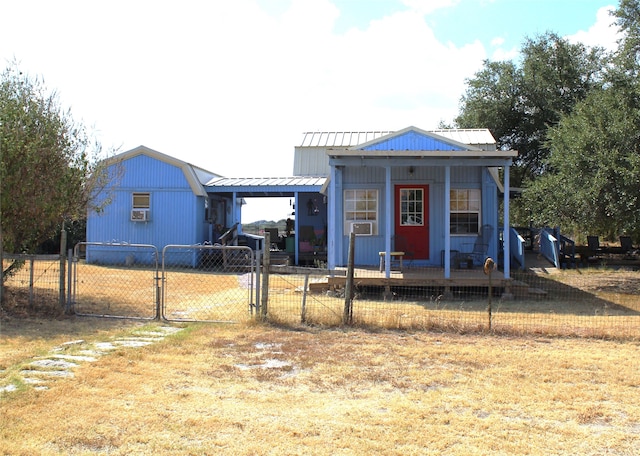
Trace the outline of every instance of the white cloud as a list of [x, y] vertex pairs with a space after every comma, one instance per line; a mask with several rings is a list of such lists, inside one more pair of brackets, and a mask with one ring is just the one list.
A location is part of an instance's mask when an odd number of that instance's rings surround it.
[[[26, 17], [33, 9], [41, 12], [30, 24], [31, 33], [24, 33], [22, 21], [12, 21], [0, 30], [0, 57], [16, 56], [26, 72], [43, 75], [49, 87], [59, 91], [63, 103], [70, 105], [73, 113], [101, 131], [103, 142], [130, 148], [143, 144], [227, 175], [291, 174], [291, 153], [303, 129], [345, 129], [400, 128], [410, 124], [432, 128], [441, 119], [449, 119], [457, 112], [457, 102], [464, 87], [464, 79], [479, 68], [486, 53], [479, 42], [460, 48], [438, 42], [424, 20], [424, 10], [435, 7], [431, 2], [407, 1], [411, 8], [371, 22], [365, 30], [353, 29], [339, 36], [331, 32], [340, 11], [328, 0], [293, 0], [282, 14], [269, 15], [253, 0], [226, 2], [189, 1], [176, 6], [173, 2], [144, 1], [99, 3], [71, 0], [58, 2], [40, 1], [16, 2], [6, 10], [9, 17]], [[229, 156], [245, 155], [242, 168], [233, 160], [224, 160]], [[442, 0], [440, 8], [456, 3]]]
[[614, 23], [614, 17], [609, 13], [616, 8], [613, 6], [607, 6], [599, 9], [596, 16], [596, 21], [587, 31], [580, 31], [572, 35], [566, 37], [570, 42], [577, 43], [579, 42], [591, 47], [595, 46], [599, 46], [611, 51], [617, 49], [617, 41], [620, 37], [619, 34], [619, 29]]

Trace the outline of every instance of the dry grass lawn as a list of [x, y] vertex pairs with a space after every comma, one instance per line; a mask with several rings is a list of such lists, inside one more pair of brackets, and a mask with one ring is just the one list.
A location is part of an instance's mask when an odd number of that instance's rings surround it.
[[[333, 455], [370, 454], [404, 455], [445, 454], [451, 455], [498, 454], [537, 455], [562, 454], [601, 455], [635, 455], [640, 453], [640, 349], [639, 343], [598, 340], [446, 334], [429, 332], [368, 331], [357, 329], [285, 328], [257, 325], [186, 325], [183, 331], [149, 347], [121, 349], [76, 369], [74, 378], [56, 381], [46, 392], [29, 389], [0, 396], [0, 453], [14, 455], [101, 454], [242, 455]], [[10, 320], [0, 328], [0, 367], [6, 373], [65, 339], [91, 338], [104, 339], [138, 328], [141, 324], [77, 318], [58, 321]]]

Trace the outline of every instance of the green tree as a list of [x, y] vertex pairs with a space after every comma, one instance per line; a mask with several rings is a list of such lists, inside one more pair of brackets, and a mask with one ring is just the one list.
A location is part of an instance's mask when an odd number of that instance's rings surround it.
[[591, 93], [587, 99], [576, 107], [573, 113], [563, 118], [558, 125], [550, 130], [549, 135], [552, 151], [549, 161], [549, 170], [524, 190], [523, 200], [532, 220], [539, 225], [550, 224], [562, 226], [564, 230], [585, 233], [600, 234], [612, 239], [623, 232], [640, 239], [640, 154], [639, 127], [640, 123], [639, 94], [612, 88]]
[[0, 76], [0, 166], [1, 191], [0, 204], [4, 250], [11, 253], [20, 252], [33, 252], [39, 244], [50, 238], [65, 220], [78, 220], [85, 217], [94, 189], [104, 183], [106, 176], [99, 171], [93, 158], [101, 151], [99, 145], [91, 141], [84, 126], [74, 121], [69, 111], [62, 109], [56, 94], [47, 92], [41, 80], [24, 75], [14, 62]]
[[544, 171], [549, 150], [546, 140], [548, 128], [557, 124], [562, 116], [570, 112], [578, 101], [583, 100], [591, 90], [601, 86], [604, 55], [601, 49], [589, 49], [581, 44], [573, 44], [553, 33], [549, 32], [534, 39], [526, 39], [521, 52], [521, 65], [510, 61], [500, 62], [485, 61], [484, 66], [475, 76], [467, 81], [467, 89], [461, 100], [461, 110], [455, 121], [460, 128], [488, 128], [496, 139], [499, 148], [517, 150], [519, 154], [512, 172], [513, 186], [521, 186], [540, 175]]
[[602, 235], [611, 239], [621, 234], [632, 235], [636, 241], [640, 239], [640, 86], [638, 82], [640, 30], [640, 3], [636, 0], [623, 0], [614, 14], [624, 34], [604, 74], [604, 83], [600, 89], [590, 91], [586, 98], [578, 103], [571, 113], [563, 116], [558, 124], [549, 130], [548, 142], [551, 152], [545, 173], [524, 191], [523, 206], [537, 224], [560, 224], [565, 230]]

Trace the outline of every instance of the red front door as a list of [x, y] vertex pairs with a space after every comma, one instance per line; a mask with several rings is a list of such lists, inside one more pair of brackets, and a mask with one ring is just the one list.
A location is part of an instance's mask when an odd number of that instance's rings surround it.
[[412, 252], [415, 259], [429, 259], [430, 254], [429, 249], [429, 185], [395, 185], [395, 225], [396, 245], [400, 238]]

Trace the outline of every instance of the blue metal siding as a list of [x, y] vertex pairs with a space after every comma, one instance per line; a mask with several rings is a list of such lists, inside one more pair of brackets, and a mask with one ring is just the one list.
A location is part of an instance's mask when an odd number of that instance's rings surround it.
[[[342, 205], [344, 189], [355, 188], [374, 188], [379, 190], [379, 208], [378, 233], [374, 236], [358, 236], [356, 240], [355, 262], [359, 265], [375, 266], [379, 264], [379, 252], [385, 250], [385, 228], [384, 217], [394, 214], [394, 201], [385, 201], [385, 173], [382, 167], [344, 168], [342, 186], [335, 186], [339, 194], [335, 196], [337, 203], [334, 229], [342, 251], [336, 258], [337, 265], [346, 265], [348, 256], [349, 233], [343, 232], [344, 216]], [[445, 214], [444, 199], [444, 186], [445, 174], [444, 167], [414, 167], [412, 175], [407, 167], [392, 167], [391, 185], [416, 183], [429, 185], [430, 246], [430, 259], [420, 264], [431, 266], [441, 266], [441, 252], [444, 248], [445, 242], [444, 221]], [[451, 188], [474, 188], [482, 190], [482, 223], [497, 224], [498, 201], [496, 184], [485, 169], [478, 167], [455, 167], [451, 169]], [[470, 248], [476, 238], [476, 235], [451, 236], [451, 249], [463, 251]], [[497, 242], [492, 242], [489, 253], [495, 257], [497, 253]]]
[[369, 146], [362, 148], [362, 150], [399, 150], [397, 151], [412, 150], [439, 151], [448, 151], [463, 150], [462, 148], [440, 141], [435, 138], [411, 131], [409, 132]]
[[182, 169], [164, 162], [145, 155], [138, 155], [122, 163], [124, 174], [118, 187], [140, 189], [136, 191], [147, 191], [141, 189], [190, 189], [189, 185], [183, 173]]
[[[112, 201], [101, 214], [89, 213], [87, 224], [87, 241], [92, 242], [124, 242], [132, 244], [146, 244], [155, 245], [160, 252], [167, 244], [193, 244], [203, 242], [207, 237], [204, 221], [204, 199], [194, 195], [181, 169], [156, 159], [140, 155], [126, 161], [122, 165], [124, 173], [116, 188], [111, 190]], [[150, 220], [146, 222], [131, 221], [132, 199], [132, 192], [150, 192]]]

